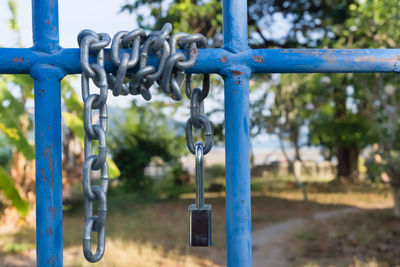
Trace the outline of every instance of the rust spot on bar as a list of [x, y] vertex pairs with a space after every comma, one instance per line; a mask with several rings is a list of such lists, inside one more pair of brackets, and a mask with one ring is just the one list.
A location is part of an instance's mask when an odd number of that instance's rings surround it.
[[377, 58], [374, 56], [360, 56], [362, 57], [358, 57], [354, 59], [354, 61], [359, 62], [377, 62]]
[[44, 93], [44, 90], [42, 89], [39, 90], [40, 93]]
[[243, 74], [243, 72], [234, 70], [231, 71], [231, 72], [234, 76], [238, 76]]
[[53, 231], [52, 227], [51, 227], [47, 229], [46, 232], [47, 235], [53, 235]]
[[241, 83], [240, 79], [239, 78], [238, 80], [234, 82], [238, 85], [242, 84]]
[[48, 19], [45, 20], [46, 24], [50, 24], [50, 20]]
[[55, 217], [57, 212], [57, 208], [55, 207], [48, 207], [48, 211], [51, 213], [53, 220]]
[[42, 176], [42, 181], [47, 182], [46, 175], [45, 177], [45, 172], [43, 168], [42, 169], [41, 167], [40, 172]]
[[264, 63], [264, 57], [262, 56], [254, 56], [252, 57], [254, 62], [259, 63]]
[[331, 63], [334, 63], [336, 61], [337, 57], [335, 55], [325, 54], [321, 56], [323, 57], [322, 58], [327, 61]]
[[51, 258], [46, 261], [46, 263], [52, 267], [56, 266], [55, 265], [55, 256], [52, 256]]
[[227, 56], [223, 55], [225, 56], [222, 56], [220, 60], [219, 61], [219, 62], [226, 63], [227, 63]]
[[397, 63], [400, 59], [400, 57], [397, 55], [396, 55], [392, 58], [384, 59], [380, 59], [379, 62], [393, 62]]
[[50, 179], [49, 183], [52, 190], [54, 190], [54, 172], [53, 161], [53, 157], [52, 152], [53, 144], [49, 147], [44, 148], [43, 155], [44, 159], [48, 159], [48, 167], [50, 174]]
[[14, 63], [23, 62], [24, 60], [24, 58], [22, 57], [17, 57], [13, 58], [13, 60]]

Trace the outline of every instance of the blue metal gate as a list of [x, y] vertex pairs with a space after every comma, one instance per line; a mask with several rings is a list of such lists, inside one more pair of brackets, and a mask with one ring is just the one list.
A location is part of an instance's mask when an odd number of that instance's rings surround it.
[[[249, 78], [252, 73], [294, 73], [369, 72], [400, 72], [400, 49], [249, 49], [248, 44], [247, 19], [247, 2], [243, 0], [223, 0], [223, 15], [224, 47], [217, 49], [200, 49], [196, 64], [186, 72], [193, 73], [214, 73], [222, 75], [225, 85], [226, 181], [226, 206], [227, 266], [251, 266], [250, 155], [249, 115]], [[52, 266], [59, 267], [63, 265], [62, 200], [61, 165], [61, 108], [60, 81], [65, 75], [81, 73], [79, 48], [63, 48], [59, 45], [58, 0], [32, 0], [33, 18], [33, 36], [34, 44], [32, 48], [0, 48], [0, 74], [30, 74], [34, 80], [35, 112], [36, 189], [37, 239], [37, 266]], [[106, 71], [112, 71], [113, 66], [111, 62], [106, 62]], [[42, 172], [50, 179], [45, 180], [41, 178]], [[150, 61], [157, 65], [157, 58]]]

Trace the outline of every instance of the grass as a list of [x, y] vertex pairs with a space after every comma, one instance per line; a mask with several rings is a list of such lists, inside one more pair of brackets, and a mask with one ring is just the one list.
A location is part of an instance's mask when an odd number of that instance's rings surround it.
[[[121, 197], [117, 198], [109, 197], [109, 202], [107, 222], [107, 235], [106, 252], [103, 259], [97, 266], [214, 266], [224, 266], [226, 257], [225, 230], [225, 202], [224, 193], [206, 194], [206, 203], [212, 204], [213, 238], [213, 248], [192, 248], [188, 246], [188, 205], [194, 202], [194, 195], [190, 194], [179, 200], [148, 203], [136, 203], [129, 198]], [[305, 202], [301, 200], [301, 194], [297, 189], [282, 185], [282, 190], [268, 191], [268, 184], [257, 188], [252, 197], [252, 230], [256, 231], [270, 224], [296, 217], [306, 216], [320, 211], [324, 211], [346, 207], [350, 205], [356, 206], [374, 203], [390, 202], [385, 190], [358, 188], [349, 193], [344, 191], [326, 192], [321, 188], [310, 190], [309, 197], [310, 201]], [[81, 250], [82, 230], [84, 221], [83, 216], [83, 208], [78, 204], [79, 208], [70, 210], [64, 212], [64, 266], [94, 266], [84, 261]], [[23, 229], [16, 234], [4, 233], [0, 234], [0, 251], [4, 253], [18, 253], [31, 257], [34, 253], [35, 244], [34, 235], [34, 229]], [[299, 235], [298, 241], [303, 240], [309, 241], [314, 239], [312, 234], [305, 233]], [[8, 244], [20, 244], [16, 246]]]
[[398, 256], [400, 253], [400, 219], [393, 217], [393, 210], [375, 210], [352, 214], [332, 219], [328, 222], [321, 222], [315, 223], [304, 228], [294, 234], [294, 238], [297, 239], [297, 246], [302, 248], [293, 258], [293, 266], [400, 266], [400, 260]]

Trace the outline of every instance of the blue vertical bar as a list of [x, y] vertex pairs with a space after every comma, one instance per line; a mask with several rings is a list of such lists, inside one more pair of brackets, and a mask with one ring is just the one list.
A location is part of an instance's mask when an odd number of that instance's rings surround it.
[[239, 53], [247, 49], [248, 49], [248, 42], [247, 19], [247, 0], [223, 0], [223, 21], [224, 43], [224, 48], [231, 51], [235, 53]]
[[[36, 234], [37, 256], [37, 266], [41, 266], [61, 267], [63, 263], [62, 204], [61, 139], [61, 98], [60, 81], [64, 76], [64, 71], [57, 66], [46, 64], [35, 64], [30, 71], [30, 74], [34, 80], [35, 120], [35, 145], [36, 167]], [[58, 4], [57, 0], [32, 0], [34, 51], [39, 51], [44, 54], [53, 55], [60, 49], [58, 39]]]
[[[231, 65], [230, 67], [223, 69], [221, 73], [224, 78], [225, 90], [224, 89], [225, 103], [225, 144], [226, 166], [226, 210], [227, 244], [227, 266], [232, 267], [251, 267], [251, 202], [250, 179], [250, 146], [249, 123], [249, 79], [252, 71], [245, 65]], [[248, 49], [247, 24], [247, 1], [243, 0], [223, 0], [223, 14], [224, 48], [234, 53], [240, 53]]]
[[32, 18], [34, 46], [35, 49], [50, 53], [54, 50], [59, 48], [59, 33], [58, 4], [58, 0], [32, 0]]
[[34, 79], [35, 113], [35, 144], [36, 166], [36, 234], [37, 256], [37, 266], [42, 266], [61, 267], [63, 258], [62, 214], [61, 143], [61, 105], [60, 84], [59, 79], [62, 75], [57, 69], [47, 68], [40, 66], [32, 70], [31, 74]]

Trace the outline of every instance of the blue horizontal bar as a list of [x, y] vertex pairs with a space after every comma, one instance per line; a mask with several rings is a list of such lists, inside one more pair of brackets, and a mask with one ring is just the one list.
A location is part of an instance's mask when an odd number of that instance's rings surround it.
[[[246, 65], [255, 73], [327, 73], [340, 72], [344, 73], [391, 72], [400, 72], [400, 49], [253, 49], [248, 49], [243, 52], [235, 54], [221, 48], [216, 49], [199, 49], [197, 62], [194, 67], [188, 69], [188, 72], [195, 73], [221, 73], [222, 70], [234, 65]], [[0, 74], [28, 74], [33, 65], [38, 64], [46, 64], [60, 67], [64, 70], [66, 74], [76, 74], [81, 73], [79, 54], [79, 48], [59, 49], [50, 54], [38, 51], [31, 48], [0, 48]], [[106, 53], [106, 67], [107, 71], [111, 71], [115, 70], [110, 60], [110, 52], [107, 48]], [[153, 65], [157, 64], [157, 58], [151, 57], [148, 63]]]

